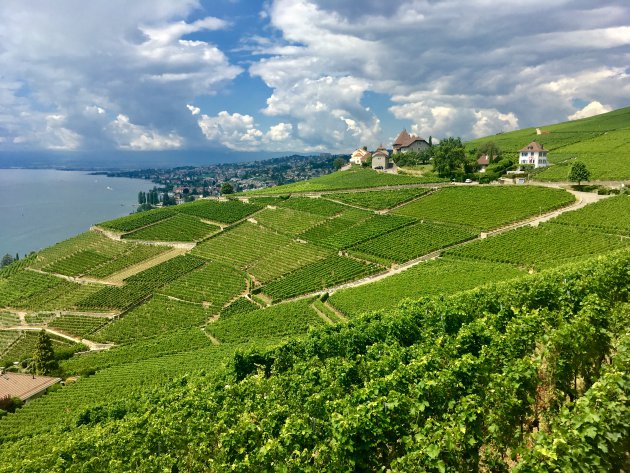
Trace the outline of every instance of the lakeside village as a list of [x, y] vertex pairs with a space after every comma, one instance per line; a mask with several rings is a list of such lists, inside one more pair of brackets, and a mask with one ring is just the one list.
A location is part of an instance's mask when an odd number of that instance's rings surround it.
[[138, 197], [139, 211], [159, 206], [174, 205], [204, 197], [216, 197], [238, 192], [275, 186], [315, 178], [352, 165], [367, 167], [381, 172], [418, 174], [466, 182], [477, 180], [482, 183], [496, 180], [507, 172], [524, 181], [525, 173], [548, 166], [547, 150], [535, 140], [528, 144], [515, 156], [511, 152], [506, 158], [494, 142], [487, 142], [475, 149], [466, 149], [460, 138], [447, 138], [434, 145], [432, 137], [425, 139], [402, 130], [389, 150], [381, 144], [375, 151], [369, 151], [366, 146], [360, 147], [349, 154], [336, 154], [324, 153], [309, 156], [295, 155], [259, 161], [219, 164], [197, 167], [190, 166], [167, 169], [146, 169], [130, 171], [113, 171], [102, 173], [112, 177], [125, 177], [147, 179], [157, 184], [149, 193], [140, 192]]

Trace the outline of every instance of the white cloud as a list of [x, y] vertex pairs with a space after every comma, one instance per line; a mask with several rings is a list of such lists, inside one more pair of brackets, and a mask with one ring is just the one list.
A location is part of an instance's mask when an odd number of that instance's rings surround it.
[[266, 135], [267, 138], [272, 141], [286, 141], [290, 137], [293, 130], [293, 127], [291, 123], [282, 123], [282, 122], [275, 125], [270, 127], [270, 128]]
[[145, 151], [151, 150], [178, 149], [183, 145], [183, 141], [182, 137], [173, 132], [166, 134], [161, 134], [148, 128], [131, 123], [128, 116], [120, 114], [107, 127], [118, 144], [121, 149], [127, 149]]
[[[189, 23], [183, 20], [200, 6], [198, 0], [110, 0], [85, 3], [78, 0], [62, 0], [52, 3], [40, 0], [25, 3], [15, 0], [0, 2], [0, 71], [0, 132], [13, 143], [31, 147], [64, 147], [147, 149], [170, 149], [202, 139], [198, 129], [183, 106], [196, 97], [212, 95], [221, 89], [221, 85], [242, 73], [242, 68], [231, 64], [226, 55], [215, 45], [205, 41], [186, 39], [184, 35], [229, 28], [227, 21], [208, 15]], [[49, 130], [46, 115], [59, 114], [65, 117], [64, 126]], [[133, 139], [122, 139], [130, 127], [116, 121], [118, 116], [131, 117]]]
[[597, 101], [592, 101], [584, 107], [573, 114], [568, 116], [568, 120], [575, 120], [585, 118], [604, 113], [608, 112], [612, 110], [612, 108]]
[[199, 114], [201, 110], [198, 107], [188, 104], [186, 106], [190, 111], [192, 115], [197, 115]]

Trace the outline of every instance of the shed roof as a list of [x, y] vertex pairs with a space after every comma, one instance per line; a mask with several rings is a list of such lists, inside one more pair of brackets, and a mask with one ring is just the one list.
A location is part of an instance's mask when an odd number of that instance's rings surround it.
[[61, 381], [61, 379], [52, 377], [42, 376], [36, 376], [28, 374], [5, 372], [0, 377], [0, 398], [7, 397], [18, 397], [24, 401], [40, 393], [49, 387]]

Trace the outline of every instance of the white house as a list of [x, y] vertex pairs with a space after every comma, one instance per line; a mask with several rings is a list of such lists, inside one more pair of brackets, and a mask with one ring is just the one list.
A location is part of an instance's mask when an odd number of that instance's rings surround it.
[[371, 156], [370, 152], [363, 148], [357, 148], [351, 155], [350, 162], [351, 164], [355, 164], [360, 165], [367, 161], [367, 159]]
[[529, 164], [534, 165], [535, 168], [544, 167], [548, 166], [547, 155], [547, 151], [544, 146], [540, 144], [535, 141], [533, 141], [525, 147], [520, 150], [519, 155], [519, 164]]
[[390, 167], [389, 156], [389, 152], [381, 145], [372, 155], [372, 169], [380, 169], [384, 170]]
[[398, 136], [392, 146], [393, 148], [393, 155], [399, 152], [403, 153], [409, 151], [420, 152], [425, 150], [429, 148], [430, 146], [428, 142], [422, 138], [415, 135], [410, 135], [404, 128]]

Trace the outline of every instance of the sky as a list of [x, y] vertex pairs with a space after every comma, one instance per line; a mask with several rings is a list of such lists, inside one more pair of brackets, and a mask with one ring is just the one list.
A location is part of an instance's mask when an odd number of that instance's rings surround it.
[[626, 0], [347, 0], [55, 0], [1, 0], [0, 5], [0, 151], [122, 151], [215, 150], [222, 153], [255, 151], [315, 153], [348, 153], [360, 146], [390, 145], [402, 128], [427, 139], [454, 136], [470, 139], [506, 131], [590, 116], [630, 105], [630, 3]]

